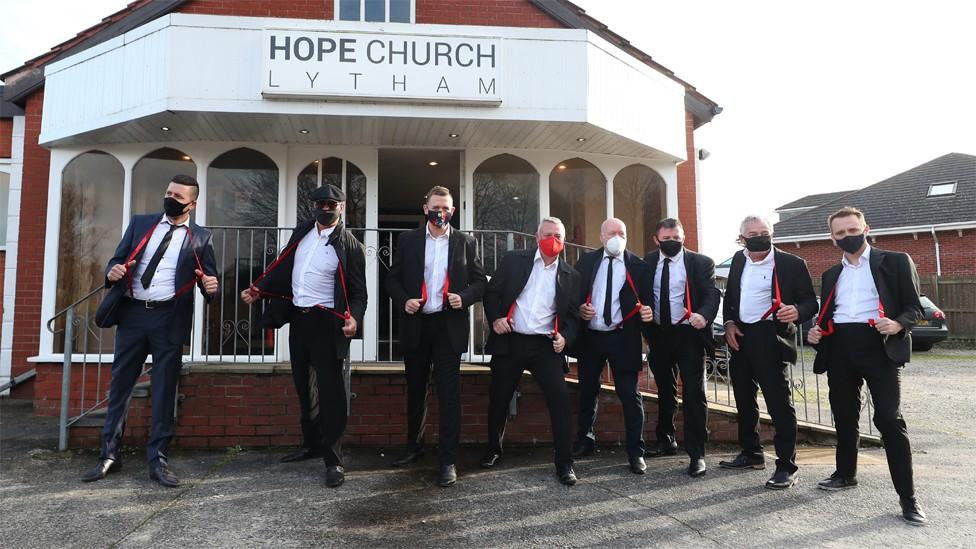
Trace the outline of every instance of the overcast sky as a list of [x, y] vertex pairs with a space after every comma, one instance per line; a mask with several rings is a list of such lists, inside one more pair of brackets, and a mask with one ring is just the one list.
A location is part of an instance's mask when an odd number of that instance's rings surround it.
[[[948, 152], [976, 154], [976, 110], [967, 104], [976, 98], [976, 3], [947, 0], [910, 1], [892, 0], [824, 0], [813, 2], [698, 0], [577, 0], [578, 4], [722, 106], [725, 111], [696, 133], [697, 144], [712, 153], [700, 169], [703, 251], [720, 261], [732, 254], [740, 217], [750, 212], [773, 214], [773, 208], [806, 194], [863, 187]], [[12, 69], [128, 4], [122, 0], [0, 0], [0, 72]]]

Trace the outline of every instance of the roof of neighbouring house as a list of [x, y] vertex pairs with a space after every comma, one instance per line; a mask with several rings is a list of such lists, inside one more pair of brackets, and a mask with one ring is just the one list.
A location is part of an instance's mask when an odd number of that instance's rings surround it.
[[776, 211], [811, 208], [819, 206], [851, 193], [852, 191], [841, 191], [808, 195], [776, 208]]
[[[863, 211], [871, 230], [926, 227], [936, 225], [976, 223], [976, 156], [958, 153], [949, 153], [859, 190], [844, 193], [820, 205], [775, 224], [774, 233], [777, 240], [812, 235], [822, 235], [828, 233], [826, 222], [829, 215], [842, 207], [853, 206]], [[955, 192], [948, 194], [929, 196], [932, 185], [940, 185]]]

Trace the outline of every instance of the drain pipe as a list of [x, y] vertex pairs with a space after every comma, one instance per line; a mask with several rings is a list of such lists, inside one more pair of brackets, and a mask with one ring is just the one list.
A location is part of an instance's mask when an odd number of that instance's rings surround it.
[[936, 272], [937, 276], [941, 276], [941, 266], [940, 249], [940, 245], [936, 233], [934, 226], [931, 226], [931, 234], [933, 238], [935, 249]]

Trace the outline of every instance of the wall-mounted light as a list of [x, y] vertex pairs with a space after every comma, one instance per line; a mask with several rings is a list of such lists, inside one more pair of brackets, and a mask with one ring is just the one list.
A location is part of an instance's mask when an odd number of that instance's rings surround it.
[[559, 170], [563, 170], [567, 169], [567, 166], [565, 164], [561, 164], [557, 166], [558, 171]]

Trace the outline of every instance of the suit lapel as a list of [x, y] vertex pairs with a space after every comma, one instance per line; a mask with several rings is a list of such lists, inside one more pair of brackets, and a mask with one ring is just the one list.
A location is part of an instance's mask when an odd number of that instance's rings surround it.
[[[823, 278], [823, 287], [821, 291], [822, 301], [826, 300], [828, 296], [835, 292], [836, 286], [843, 266], [839, 264], [827, 271]], [[830, 301], [827, 311], [824, 314], [824, 320], [831, 320], [836, 309], [836, 294]]]
[[187, 232], [183, 240], [178, 259], [176, 271], [178, 277], [185, 262], [191, 254], [192, 246], [193, 245], [192, 240], [196, 235], [198, 226], [191, 222], [187, 226]]
[[602, 264], [604, 257], [604, 249], [600, 248], [593, 254], [596, 255], [596, 260], [591, 270], [588, 282], [587, 291], [588, 296], [592, 291], [599, 269]]
[[[740, 253], [736, 253], [733, 258], [729, 274], [728, 285], [726, 291], [726, 297], [731, 291], [732, 295], [730, 300], [736, 312], [736, 318], [739, 314], [741, 305], [741, 290], [742, 276], [744, 272], [745, 263], [746, 259], [744, 255]], [[739, 318], [734, 319], [739, 321]]]
[[891, 303], [891, 295], [888, 290], [885, 278], [882, 272], [881, 267], [884, 257], [884, 251], [872, 247], [869, 262], [871, 271], [879, 297], [881, 304]]

